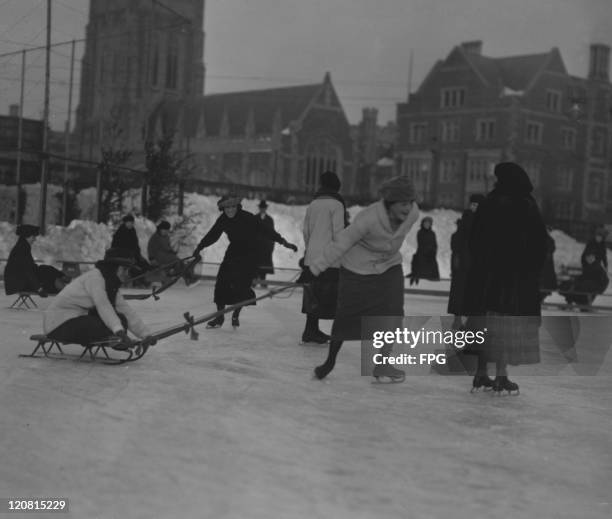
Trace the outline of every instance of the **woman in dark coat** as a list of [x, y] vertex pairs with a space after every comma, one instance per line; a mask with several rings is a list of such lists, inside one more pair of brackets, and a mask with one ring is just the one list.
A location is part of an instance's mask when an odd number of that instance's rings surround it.
[[39, 233], [39, 227], [26, 224], [17, 227], [16, 232], [18, 239], [9, 256], [4, 273], [5, 293], [9, 295], [21, 292], [37, 292], [41, 297], [45, 297], [49, 294], [57, 294], [70, 280], [60, 270], [48, 265], [37, 265], [32, 255], [31, 247]]
[[[487, 329], [484, 344], [471, 346], [471, 352], [478, 354], [478, 369], [473, 381], [473, 388], [491, 387], [496, 391], [518, 391], [518, 385], [508, 379], [506, 366], [539, 362], [539, 345], [538, 334], [540, 319], [539, 279], [546, 255], [547, 233], [538, 206], [531, 194], [533, 187], [526, 172], [517, 163], [499, 163], [495, 168], [496, 184], [493, 190], [479, 206], [476, 213], [470, 238], [471, 263], [466, 290], [466, 307], [469, 317], [467, 327], [474, 331]], [[496, 362], [496, 377], [494, 382], [487, 375], [487, 362]]]
[[[276, 232], [263, 225], [258, 217], [243, 210], [240, 204], [240, 198], [235, 195], [225, 195], [218, 202], [219, 209], [222, 213], [208, 233], [204, 236], [195, 250], [193, 255], [198, 255], [203, 249], [217, 242], [223, 233], [227, 235], [229, 242], [224, 258], [219, 269], [215, 286], [214, 299], [218, 310], [224, 309], [226, 305], [231, 305], [256, 297], [251, 286], [257, 270], [259, 241], [262, 235], [296, 252], [298, 247], [288, 242]], [[220, 327], [224, 321], [223, 315], [208, 322], [207, 328]], [[234, 311], [232, 317], [232, 326], [238, 327], [240, 308]]]
[[606, 229], [600, 228], [595, 231], [594, 236], [586, 245], [581, 257], [581, 263], [584, 269], [586, 262], [586, 256], [590, 254], [594, 254], [596, 263], [601, 264], [606, 272], [608, 267], [607, 254], [607, 249], [605, 244], [605, 240], [607, 233]]
[[453, 324], [453, 328], [457, 329], [463, 326], [462, 316], [466, 315], [464, 306], [465, 288], [470, 263], [469, 240], [476, 210], [485, 197], [481, 194], [471, 194], [469, 201], [469, 207], [464, 211], [459, 221], [457, 230], [451, 238], [451, 249], [452, 253], [451, 264], [451, 282], [448, 306], [447, 310], [449, 314], [454, 314], [455, 318]]
[[[135, 218], [131, 215], [127, 215], [122, 218], [122, 223], [113, 236], [111, 247], [130, 251], [135, 259], [135, 268], [130, 269], [130, 277], [134, 277], [145, 271], [151, 270], [151, 267], [141, 254], [138, 237], [134, 226]], [[140, 283], [146, 286], [149, 283], [143, 278]]]
[[440, 281], [438, 264], [436, 259], [437, 251], [437, 242], [435, 233], [432, 229], [433, 219], [430, 217], [424, 217], [421, 222], [421, 227], [417, 233], [417, 251], [413, 256], [411, 265], [412, 271], [408, 276], [410, 279], [410, 284], [418, 284], [420, 279], [425, 279], [435, 281]]
[[[275, 242], [269, 239], [265, 236], [262, 236], [259, 243], [257, 269], [255, 283], [256, 286], [258, 282], [263, 288], [267, 287], [265, 280], [267, 274], [274, 274], [273, 255]], [[262, 200], [259, 204], [260, 213], [256, 216], [261, 220], [262, 225], [266, 227], [271, 231], [275, 231], [274, 224], [274, 220], [266, 213], [268, 205], [266, 201]]]

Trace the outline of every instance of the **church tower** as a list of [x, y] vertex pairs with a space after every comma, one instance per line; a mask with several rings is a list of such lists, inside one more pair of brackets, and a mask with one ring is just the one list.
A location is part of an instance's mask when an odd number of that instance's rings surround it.
[[204, 0], [90, 0], [90, 8], [82, 66], [80, 100], [77, 110], [75, 133], [80, 144], [80, 153], [83, 158], [99, 159], [100, 147], [113, 143], [138, 153], [143, 150], [148, 120], [158, 104], [165, 100], [187, 100], [203, 95], [205, 70], [203, 60], [204, 34]]

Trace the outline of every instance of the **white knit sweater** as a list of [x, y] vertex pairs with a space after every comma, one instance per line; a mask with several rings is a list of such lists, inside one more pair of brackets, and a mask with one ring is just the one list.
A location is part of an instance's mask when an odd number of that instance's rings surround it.
[[95, 307], [101, 319], [114, 334], [123, 329], [117, 313], [121, 313], [126, 316], [128, 323], [128, 329], [137, 336], [141, 338], [149, 334], [149, 330], [132, 308], [128, 304], [119, 292], [117, 292], [115, 310], [111, 304], [106, 293], [104, 277], [96, 267], [75, 279], [56, 296], [44, 313], [43, 322], [44, 333], [49, 333], [68, 320], [77, 317], [87, 315], [90, 309]]

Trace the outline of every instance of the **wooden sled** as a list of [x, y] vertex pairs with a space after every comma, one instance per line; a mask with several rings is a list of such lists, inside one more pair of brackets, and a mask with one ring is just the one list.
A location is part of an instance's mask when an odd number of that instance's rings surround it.
[[[117, 338], [109, 338], [109, 340], [96, 342], [86, 345], [77, 345], [83, 349], [80, 355], [67, 353], [61, 348], [65, 345], [42, 334], [31, 335], [30, 339], [36, 342], [36, 345], [30, 354], [20, 354], [19, 357], [41, 358], [45, 358], [65, 360], [99, 362], [110, 365], [118, 365], [139, 360], [146, 352], [149, 347], [136, 343], [133, 347], [126, 350], [116, 350], [112, 347], [118, 344]], [[54, 347], [57, 351], [53, 352]]]

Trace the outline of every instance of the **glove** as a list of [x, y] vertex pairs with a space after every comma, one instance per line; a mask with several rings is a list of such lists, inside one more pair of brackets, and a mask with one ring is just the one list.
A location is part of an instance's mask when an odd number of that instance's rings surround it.
[[285, 241], [283, 245], [287, 248], [292, 250], [295, 252], [299, 251], [297, 246], [286, 241]]
[[121, 341], [112, 348], [118, 350], [126, 350], [130, 348], [134, 345], [134, 341], [131, 340], [127, 334], [123, 329], [115, 334]]
[[43, 289], [39, 289], [37, 293], [38, 293], [39, 297], [43, 298], [47, 298], [48, 297], [48, 293]]
[[157, 344], [157, 339], [150, 335], [147, 335], [140, 341], [142, 346], [145, 347], [153, 346]]
[[315, 279], [316, 278], [308, 266], [304, 266], [302, 272], [298, 278], [296, 282], [300, 284], [308, 284], [312, 283]]

